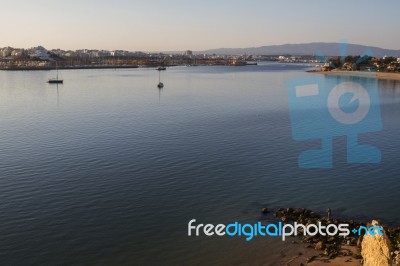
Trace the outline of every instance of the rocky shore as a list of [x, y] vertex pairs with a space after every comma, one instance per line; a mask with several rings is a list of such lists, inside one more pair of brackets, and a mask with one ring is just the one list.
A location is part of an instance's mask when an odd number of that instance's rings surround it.
[[382, 235], [360, 235], [351, 233], [347, 236], [341, 236], [337, 234], [333, 236], [317, 234], [314, 236], [304, 236], [301, 227], [298, 231], [298, 237], [292, 239], [293, 248], [298, 250], [297, 254], [286, 260], [283, 265], [364, 265], [372, 266], [373, 265], [400, 265], [400, 227], [386, 225], [374, 220], [370, 222], [365, 222], [353, 220], [346, 220], [333, 217], [329, 208], [325, 216], [304, 208], [280, 208], [275, 210], [271, 209], [263, 208], [262, 213], [267, 220], [275, 220], [290, 224], [296, 223], [305, 225], [321, 223], [324, 227], [329, 224], [349, 224], [349, 229], [358, 228], [362, 226], [368, 227], [373, 226], [382, 226], [384, 230]]

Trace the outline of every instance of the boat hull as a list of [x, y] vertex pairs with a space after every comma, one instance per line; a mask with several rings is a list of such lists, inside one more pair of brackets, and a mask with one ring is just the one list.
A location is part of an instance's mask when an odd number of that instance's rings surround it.
[[49, 80], [48, 83], [51, 84], [62, 84], [63, 82], [63, 80]]

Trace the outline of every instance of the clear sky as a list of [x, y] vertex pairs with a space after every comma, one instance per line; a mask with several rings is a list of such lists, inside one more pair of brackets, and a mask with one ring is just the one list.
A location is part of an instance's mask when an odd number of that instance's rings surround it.
[[179, 0], [108, 0], [0, 0], [0, 47], [8, 46], [26, 48], [41, 45], [47, 48], [76, 49], [85, 48], [115, 50], [120, 49], [135, 51], [162, 51], [201, 50], [224, 47], [239, 48], [288, 43], [325, 42], [334, 42], [344, 38], [351, 43], [378, 46], [383, 48], [400, 49], [399, 19], [400, 13], [400, 0], [329, 0], [252, 0], [243, 1], [203, 0], [199, 1]]

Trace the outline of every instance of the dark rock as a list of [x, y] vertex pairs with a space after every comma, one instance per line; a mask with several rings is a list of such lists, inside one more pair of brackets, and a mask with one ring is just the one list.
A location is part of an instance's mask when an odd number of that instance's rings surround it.
[[352, 256], [353, 253], [350, 251], [344, 251], [343, 253], [342, 251], [340, 255], [343, 256]]
[[313, 237], [311, 236], [305, 236], [304, 238], [303, 236], [303, 241], [307, 243], [313, 243]]
[[[319, 221], [324, 227], [331, 223], [337, 225], [343, 223], [348, 223], [350, 228], [358, 228], [361, 226], [368, 226], [364, 223], [353, 220], [347, 220], [333, 219], [331, 216], [332, 212], [328, 209], [327, 211], [328, 217], [321, 216], [313, 211], [303, 208], [280, 208], [274, 211], [264, 208], [260, 211], [264, 214], [271, 212], [275, 218], [285, 223], [292, 222], [300, 223], [306, 226], [310, 224], [317, 224]], [[318, 234], [314, 236], [304, 236], [302, 228], [300, 227], [297, 232], [301, 242], [306, 243], [308, 248], [314, 248], [321, 251], [322, 254], [324, 254], [326, 259], [330, 259], [339, 256], [353, 256], [353, 258], [357, 259], [361, 258], [359, 254], [354, 254], [350, 252], [342, 251], [341, 252], [340, 245], [345, 244], [361, 246], [362, 236], [349, 235], [345, 238], [337, 235], [332, 237], [328, 235], [324, 236]], [[393, 250], [400, 250], [400, 227], [388, 227], [386, 232], [388, 237], [391, 241]], [[316, 256], [313, 256], [308, 259], [314, 260]], [[294, 240], [292, 243], [296, 243]]]
[[328, 236], [327, 242], [332, 243], [336, 241], [336, 238], [334, 236], [330, 236], [329, 238]]
[[357, 241], [357, 247], [361, 247], [362, 239], [362, 237], [359, 237]]
[[362, 258], [361, 254], [354, 254], [351, 256], [355, 259], [362, 259]]
[[318, 257], [316, 256], [310, 256], [312, 257], [308, 257], [306, 262], [308, 263], [313, 261]]

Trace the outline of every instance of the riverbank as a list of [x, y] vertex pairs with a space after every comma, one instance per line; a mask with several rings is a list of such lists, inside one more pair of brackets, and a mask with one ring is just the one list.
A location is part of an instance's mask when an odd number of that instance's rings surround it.
[[[298, 232], [298, 237], [291, 237], [286, 240], [291, 243], [286, 247], [285, 256], [282, 260], [281, 265], [362, 265], [362, 259], [378, 257], [382, 255], [375, 251], [375, 248], [371, 248], [371, 242], [374, 242], [373, 236], [367, 236], [351, 233], [345, 237], [337, 235], [332, 236], [319, 234], [312, 236], [308, 235], [304, 236], [300, 226]], [[269, 210], [265, 208], [262, 211], [265, 220], [279, 221], [283, 223], [293, 224], [294, 222], [305, 225], [313, 224], [325, 226], [332, 224], [337, 226], [340, 224], [348, 224], [349, 230], [358, 229], [363, 226], [368, 228], [378, 222], [374, 221], [370, 223], [361, 221], [341, 219], [332, 216], [330, 209], [325, 217], [313, 211], [302, 208], [282, 208], [275, 210]], [[394, 258], [399, 255], [400, 245], [400, 227], [387, 225], [382, 225], [383, 229], [383, 237], [387, 242], [386, 249], [390, 251], [389, 260], [397, 261], [400, 258]], [[365, 241], [366, 237], [370, 239]]]
[[[157, 64], [152, 65], [87, 65], [65, 66], [58, 66], [57, 68], [54, 66], [27, 66], [5, 67], [0, 67], [0, 71], [40, 71], [57, 70], [55, 69], [64, 70], [69, 70], [92, 69], [121, 69], [144, 68], [156, 68], [161, 66]], [[247, 63], [245, 64], [219, 64], [197, 65], [184, 65], [186, 64], [180, 65], [175, 64], [173, 65], [161, 65], [166, 67], [183, 66], [238, 66], [257, 65], [255, 64]]]
[[[136, 65], [81, 65], [79, 66], [62, 66], [58, 67], [59, 70], [68, 70], [87, 69], [120, 69], [133, 68], [137, 68], [140, 66]], [[55, 70], [56, 68], [57, 67], [2, 67], [4, 68], [0, 68], [0, 70], [9, 71], [42, 71]]]
[[362, 259], [354, 255], [360, 252], [358, 246], [345, 245], [347, 244], [342, 245], [340, 251], [342, 255], [331, 259], [320, 255], [320, 251], [314, 249], [303, 243], [291, 243], [293, 251], [287, 253], [287, 258], [281, 261], [281, 265], [289, 266], [293, 265], [294, 266], [302, 265], [315, 266], [327, 265], [334, 266], [344, 266], [342, 265], [351, 266], [358, 266], [362, 265]]
[[400, 80], [400, 73], [377, 72], [356, 71], [345, 71], [337, 70], [339, 71], [333, 70], [335, 71], [306, 71], [309, 73], [316, 74], [331, 75], [344, 76], [361, 77], [372, 78], [390, 80]]

